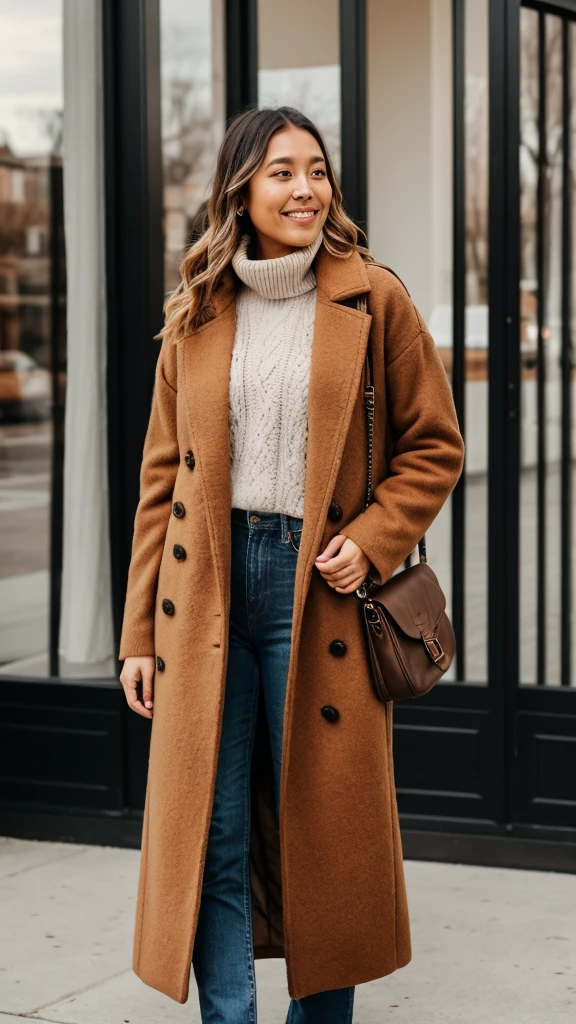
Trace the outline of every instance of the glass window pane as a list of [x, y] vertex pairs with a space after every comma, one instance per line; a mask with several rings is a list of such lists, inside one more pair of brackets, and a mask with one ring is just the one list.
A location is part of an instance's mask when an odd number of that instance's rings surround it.
[[520, 110], [520, 219], [521, 223], [520, 258], [521, 438], [520, 512], [520, 637], [520, 682], [535, 682], [537, 621], [536, 617], [537, 561], [536, 536], [536, 471], [537, 447], [536, 372], [538, 340], [538, 265], [537, 252], [538, 218], [539, 112], [539, 59], [538, 12], [524, 7], [521, 11]]
[[339, 0], [318, 0], [314, 7], [314, 26], [321, 26], [321, 31], [310, 29], [310, 8], [306, 0], [293, 0], [288, 10], [283, 0], [258, 0], [258, 43], [259, 61], [258, 84], [258, 102], [260, 107], [286, 105], [299, 109], [314, 122], [323, 134], [338, 176], [340, 172], [340, 68], [339, 45]]
[[561, 610], [561, 458], [562, 242], [563, 138], [563, 86], [562, 19], [523, 8], [521, 14], [521, 137], [520, 160], [521, 196], [521, 346], [522, 390], [520, 504], [520, 679], [521, 683], [557, 685], [561, 682], [560, 640]]
[[[51, 466], [53, 430], [52, 373], [57, 371], [59, 384], [64, 380], [65, 356], [64, 316], [58, 337], [52, 337], [51, 246], [52, 195], [61, 188], [63, 87], [62, 82], [62, 0], [32, 0], [20, 5], [0, 0], [0, 663], [3, 674], [47, 675], [48, 663]], [[62, 308], [64, 285], [60, 272], [54, 275]]]
[[[435, 2], [433, 19], [428, 1], [416, 0], [410, 4], [386, 4], [376, 0], [367, 0], [368, 183], [368, 243], [376, 259], [390, 265], [401, 276], [432, 333], [449, 377], [452, 369], [452, 215], [453, 197], [452, 164], [453, 84], [452, 79], [452, 16], [450, 0]], [[452, 520], [449, 500], [427, 532], [427, 555], [447, 597], [447, 612], [451, 615], [452, 565], [451, 552]], [[455, 662], [443, 678], [454, 680]], [[407, 61], [406, 54], [417, 55]]]
[[560, 682], [560, 638], [561, 494], [561, 423], [562, 411], [561, 390], [562, 300], [562, 199], [563, 177], [563, 90], [562, 19], [546, 14], [546, 138], [548, 165], [545, 182], [546, 216], [544, 234], [544, 280], [545, 324], [544, 328], [545, 360], [544, 416], [545, 428], [545, 564], [546, 568], [544, 585], [546, 606], [545, 623], [546, 643], [545, 682], [557, 686]]
[[488, 678], [487, 655], [488, 489], [488, 149], [489, 144], [488, 47], [488, 0], [468, 0], [465, 7], [465, 176], [466, 256], [465, 370], [466, 442], [465, 609], [465, 680], [486, 683]]
[[171, 293], [180, 281], [179, 266], [183, 254], [195, 229], [195, 218], [202, 203], [208, 196], [218, 149], [225, 131], [225, 85], [223, 0], [161, 0], [161, 83], [164, 204], [165, 290]]

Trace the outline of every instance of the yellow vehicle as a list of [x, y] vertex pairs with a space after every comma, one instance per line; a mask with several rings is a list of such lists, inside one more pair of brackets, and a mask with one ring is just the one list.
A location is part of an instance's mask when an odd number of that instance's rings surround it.
[[15, 350], [0, 352], [0, 423], [41, 421], [49, 418], [51, 406], [51, 381], [49, 371], [39, 366], [28, 354]]

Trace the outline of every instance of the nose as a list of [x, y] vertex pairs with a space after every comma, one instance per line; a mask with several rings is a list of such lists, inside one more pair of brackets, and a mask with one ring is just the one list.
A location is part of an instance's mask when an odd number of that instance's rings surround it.
[[308, 199], [312, 197], [313, 191], [306, 175], [303, 173], [297, 180], [294, 185], [293, 194], [293, 199]]

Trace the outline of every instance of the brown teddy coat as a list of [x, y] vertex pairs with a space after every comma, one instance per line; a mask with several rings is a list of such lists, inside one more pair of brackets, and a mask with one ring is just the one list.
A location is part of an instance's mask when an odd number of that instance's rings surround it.
[[[358, 252], [343, 260], [330, 255], [323, 245], [314, 261], [318, 290], [310, 376], [304, 515], [295, 582], [292, 638], [284, 723], [280, 821], [275, 817], [271, 764], [265, 729], [261, 728], [252, 766], [251, 884], [255, 957], [285, 956], [289, 994], [296, 999], [322, 990], [359, 984], [389, 974], [412, 959], [392, 759], [392, 705], [381, 705], [372, 693], [357, 595], [335, 593], [314, 566], [315, 558], [338, 532], [351, 538], [364, 550], [384, 582], [404, 560], [444, 505], [462, 472], [464, 449], [447, 376], [432, 339], [402, 283], [387, 269], [366, 263]], [[158, 658], [134, 946], [134, 969], [141, 979], [179, 1002], [186, 1002], [214, 789], [227, 662], [231, 548], [231, 493], [228, 415], [229, 374], [235, 329], [235, 276], [229, 267], [218, 290], [214, 318], [186, 338], [161, 344], [144, 456], [119, 657], [153, 655]], [[367, 343], [371, 341], [376, 389], [373, 504], [363, 513], [366, 482], [366, 427], [362, 393], [362, 372]], [[343, 301], [368, 292], [368, 314]], [[339, 709], [339, 720], [329, 723], [319, 711], [327, 703]], [[345, 640], [345, 655], [335, 657], [328, 647], [334, 638]], [[332, 500], [343, 510], [339, 522], [328, 517]], [[186, 548], [186, 560], [174, 558], [174, 543]], [[173, 603], [173, 615], [162, 610], [165, 599]]]

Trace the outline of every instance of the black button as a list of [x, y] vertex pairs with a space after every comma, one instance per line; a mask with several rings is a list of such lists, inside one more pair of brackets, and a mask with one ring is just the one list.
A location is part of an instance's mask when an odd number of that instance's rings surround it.
[[165, 667], [165, 663], [163, 659], [159, 656], [157, 656], [156, 661], [156, 666], [158, 671], [164, 671]]
[[346, 643], [340, 639], [335, 639], [330, 642], [329, 646], [329, 650], [332, 655], [337, 656], [342, 656], [346, 653], [347, 647]]
[[339, 717], [339, 711], [334, 707], [330, 705], [326, 705], [321, 708], [321, 713], [326, 720], [332, 723], [336, 722]]
[[195, 458], [193, 452], [190, 450], [188, 450], [185, 456], [185, 462], [187, 466], [190, 470], [193, 470], [195, 466]]
[[175, 544], [173, 548], [173, 552], [174, 556], [177, 560], [182, 561], [186, 559], [186, 551], [182, 545]]
[[342, 508], [333, 500], [332, 500], [329, 507], [328, 513], [328, 517], [331, 521], [338, 522], [342, 517]]
[[164, 599], [162, 602], [162, 610], [168, 615], [174, 615], [175, 611], [175, 607], [172, 601], [168, 599]]
[[180, 502], [178, 501], [173, 504], [172, 510], [175, 517], [179, 518], [183, 518], [185, 515], [185, 506]]

